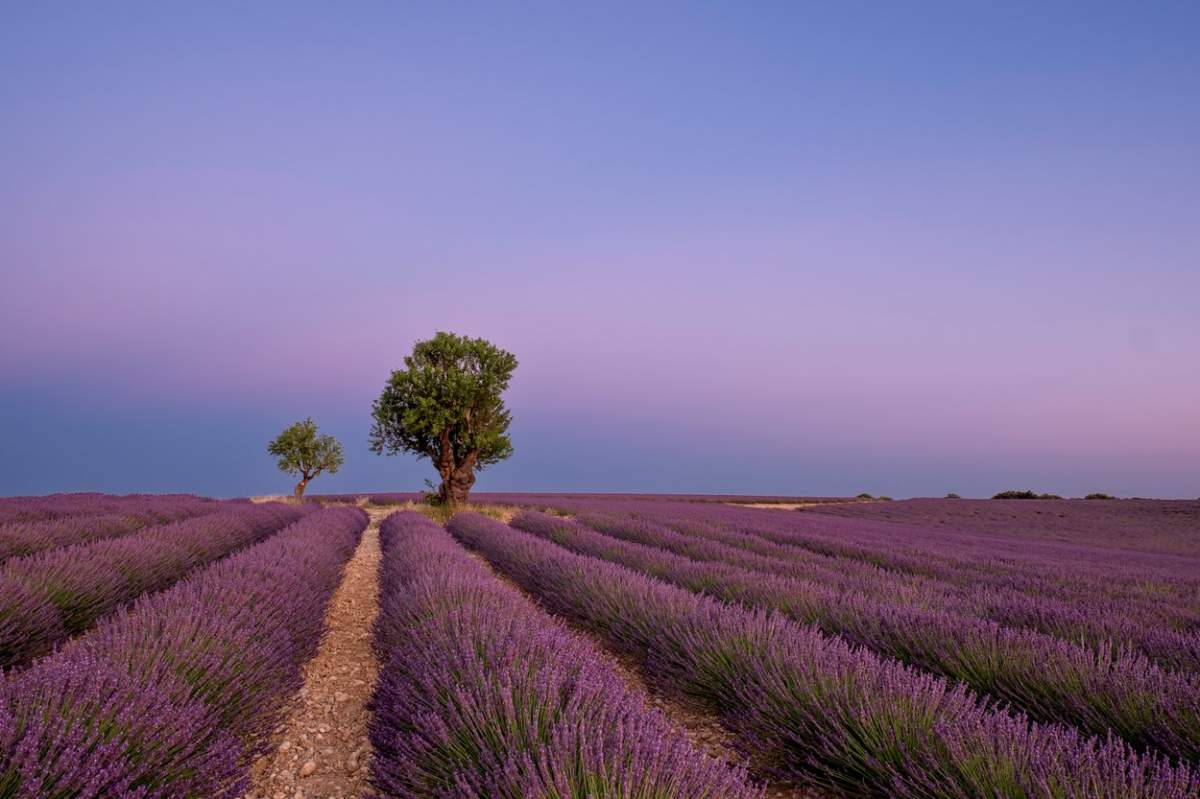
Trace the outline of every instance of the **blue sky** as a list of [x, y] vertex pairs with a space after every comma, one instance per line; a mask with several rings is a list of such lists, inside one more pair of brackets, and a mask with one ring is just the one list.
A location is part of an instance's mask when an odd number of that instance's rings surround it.
[[1189, 3], [654, 4], [437, 6], [286, 4], [176, 6], [118, 3], [12, 8], [0, 33], [0, 270], [0, 434], [10, 455], [0, 466], [0, 494], [74, 490], [187, 490], [228, 496], [286, 489], [264, 446], [282, 425], [310, 414], [347, 444], [346, 470], [316, 485], [327, 490], [413, 489], [432, 473], [425, 464], [366, 452], [369, 404], [414, 341], [443, 328], [492, 338], [522, 359], [511, 391], [516, 457], [480, 476], [481, 489], [662, 490], [794, 493], [989, 494], [1002, 488], [1200, 496], [1200, 225], [1199, 7]]

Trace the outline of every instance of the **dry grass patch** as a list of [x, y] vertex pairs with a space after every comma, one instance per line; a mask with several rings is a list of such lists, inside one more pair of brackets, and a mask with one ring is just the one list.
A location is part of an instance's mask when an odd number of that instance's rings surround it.
[[464, 512], [477, 512], [506, 524], [522, 509], [516, 506], [482, 503], [469, 503], [465, 506], [452, 509], [447, 506], [439, 506], [411, 501], [388, 507], [397, 511], [414, 511], [422, 513], [439, 524], [445, 524], [455, 513]]

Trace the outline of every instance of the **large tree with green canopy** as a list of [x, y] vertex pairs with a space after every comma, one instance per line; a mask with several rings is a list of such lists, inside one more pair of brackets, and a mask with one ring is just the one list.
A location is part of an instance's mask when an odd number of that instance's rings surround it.
[[404, 358], [404, 368], [393, 371], [380, 397], [372, 404], [374, 422], [370, 437], [370, 449], [378, 455], [411, 452], [431, 460], [441, 479], [438, 500], [452, 507], [466, 503], [478, 471], [509, 457], [513, 451], [507, 432], [512, 417], [501, 398], [518, 363], [514, 355], [481, 338], [472, 338], [439, 331], [433, 338], [415, 343], [412, 354]]
[[311, 418], [297, 422], [284, 429], [279, 436], [268, 445], [268, 452], [277, 457], [277, 465], [282, 472], [299, 476], [300, 480], [294, 490], [296, 501], [300, 500], [308, 483], [323, 472], [336, 473], [344, 462], [343, 450], [340, 443], [331, 435], [319, 435], [317, 426]]

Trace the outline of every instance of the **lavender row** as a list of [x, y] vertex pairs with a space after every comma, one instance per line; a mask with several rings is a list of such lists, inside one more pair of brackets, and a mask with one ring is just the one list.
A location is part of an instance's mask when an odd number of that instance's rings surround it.
[[[1102, 578], [1070, 575], [1070, 567], [1064, 567], [1067, 573], [1059, 576], [1010, 574], [996, 579], [979, 572], [1001, 556], [980, 556], [972, 567], [948, 567], [941, 577], [917, 578], [885, 568], [875, 568], [877, 576], [870, 581], [875, 589], [887, 596], [899, 581], [917, 587], [915, 601], [962, 615], [970, 615], [1008, 627], [1029, 629], [1070, 641], [1084, 641], [1101, 650], [1114, 642], [1131, 645], [1164, 667], [1200, 674], [1200, 614], [1183, 595], [1178, 602], [1169, 602], [1164, 595], [1153, 596], [1161, 584], [1145, 573], [1126, 566], [1123, 572], [1137, 587], [1132, 593], [1106, 584]], [[749, 532], [742, 531], [743, 541], [765, 541]], [[696, 530], [694, 525], [682, 529]]]
[[[727, 531], [837, 558], [858, 557], [890, 573], [907, 577], [920, 584], [922, 601], [931, 601], [941, 592], [949, 599], [944, 609], [977, 615], [1006, 626], [1025, 627], [1071, 640], [1085, 639], [1097, 645], [1110, 640], [1129, 641], [1166, 666], [1200, 672], [1200, 581], [1197, 577], [1200, 562], [1176, 575], [1179, 558], [1171, 555], [1157, 558], [1158, 569], [1123, 556], [1114, 562], [1107, 554], [1088, 560], [1096, 553], [1090, 548], [1072, 548], [1032, 564], [991, 541], [969, 543], [953, 533], [933, 534], [902, 529], [865, 530], [859, 521], [835, 519], [833, 528], [802, 514], [786, 514], [807, 522], [802, 526], [761, 517], [722, 513]], [[712, 521], [702, 524], [671, 522], [676, 528], [690, 532], [715, 526]], [[1024, 541], [1021, 548], [1029, 551], [1033, 545]]]
[[[791, 618], [866, 647], [879, 654], [958, 680], [989, 696], [1009, 702], [1036, 720], [1072, 724], [1090, 733], [1106, 734], [1111, 730], [1139, 749], [1154, 748], [1181, 759], [1200, 760], [1200, 679], [1167, 672], [1140, 656], [1106, 650], [1100, 652], [1041, 634], [1003, 628], [995, 624], [936, 611], [914, 609], [876, 601], [817, 584], [753, 571], [726, 563], [693, 560], [666, 550], [681, 546], [681, 535], [659, 530], [636, 536], [636, 524], [607, 526], [624, 534], [618, 539], [568, 520], [528, 511], [513, 519], [513, 525], [577, 552], [610, 560], [690, 590], [753, 607], [780, 611]], [[626, 537], [641, 537], [645, 543], [630, 542]]]
[[12, 668], [51, 650], [54, 645], [91, 627], [97, 620], [146, 592], [161, 590], [194, 569], [262, 539], [301, 517], [307, 510], [279, 504], [252, 505], [239, 503], [219, 512], [145, 529], [127, 536], [64, 548], [7, 561], [0, 569], [0, 666]]
[[[820, 505], [798, 512], [758, 509], [719, 504], [609, 500], [562, 499], [540, 503], [547, 507], [572, 513], [598, 512], [640, 516], [667, 523], [712, 525], [800, 547], [838, 562], [852, 560], [907, 574], [942, 579], [958, 586], [984, 582], [1021, 589], [1033, 587], [1056, 596], [1089, 599], [1095, 596], [1147, 600], [1156, 604], [1174, 604], [1194, 614], [1200, 607], [1199, 558], [1166, 552], [1136, 551], [1095, 546], [1075, 533], [1061, 541], [1028, 540], [996, 523], [984, 533], [949, 525], [918, 525], [838, 516], [846, 506]], [[1083, 514], [1074, 527], [1101, 525], [1101, 517], [1085, 511], [1097, 503], [1060, 503], [1056, 515], [1072, 520], [1075, 515]], [[1164, 521], [1173, 515], [1172, 503], [1150, 502], [1146, 513]], [[1014, 502], [978, 503], [988, 506], [1014, 507]]]
[[724, 507], [706, 514], [705, 520], [827, 553], [869, 560], [885, 567], [965, 584], [984, 582], [998, 586], [1033, 587], [1063, 596], [1087, 597], [1096, 594], [1121, 599], [1147, 599], [1157, 603], [1172, 602], [1195, 611], [1200, 589], [1196, 571], [1200, 558], [1167, 552], [1130, 551], [1091, 545], [1081, 541], [1043, 541], [1023, 539], [1016, 531], [1006, 535], [997, 530], [981, 532], [941, 525], [929, 526], [849, 518], [813, 512], [779, 513]]
[[[1190, 510], [1168, 502], [1122, 502], [1113, 522], [1094, 502], [1029, 503], [929, 501], [926, 505], [964, 505], [994, 516], [1008, 515], [1010, 509], [1047, 505], [1046, 513], [1034, 508], [1013, 520], [1021, 525], [1044, 516], [1061, 521], [1045, 523], [1065, 540], [1032, 540], [996, 521], [984, 533], [951, 525], [920, 526], [835, 517], [820, 511], [841, 512], [842, 506], [815, 506], [801, 513], [730, 506], [723, 503], [696, 504], [659, 496], [653, 500], [629, 496], [531, 495], [518, 497], [523, 504], [551, 507], [575, 513], [595, 512], [634, 515], [671, 525], [685, 532], [714, 528], [762, 544], [784, 546], [816, 568], [844, 573], [862, 589], [884, 597], [899, 584], [907, 592], [900, 595], [956, 613], [972, 614], [1009, 627], [1024, 627], [1073, 641], [1083, 639], [1100, 649], [1110, 640], [1133, 643], [1149, 656], [1168, 668], [1200, 670], [1200, 559], [1162, 552], [1095, 547], [1085, 532], [1098, 529], [1111, 539], [1136, 510], [1138, 538], [1160, 523], [1173, 530], [1195, 523], [1199, 506]], [[863, 504], [851, 506], [864, 512], [875, 505]]]
[[752, 799], [763, 794], [746, 783], [744, 774], [696, 751], [664, 717], [645, 706], [643, 697], [631, 691], [586, 640], [574, 634], [489, 573], [439, 527], [418, 513], [393, 513], [382, 525], [381, 610], [375, 628], [375, 642], [383, 666], [372, 701], [373, 783], [383, 797], [411, 798], [640, 797], [647, 799]]
[[1090, 544], [1122, 549], [1200, 554], [1200, 500], [1094, 500], [1085, 502], [1066, 500], [1039, 500], [1015, 502], [993, 502], [977, 500], [914, 499], [890, 503], [868, 503], [816, 510], [823, 513], [980, 533], [993, 533], [1030, 540], [1054, 540], [1071, 539]]
[[[998, 548], [990, 557], [985, 544], [975, 543], [954, 559], [938, 553], [938, 545], [949, 551], [955, 547], [938, 537], [900, 527], [804, 514], [756, 511], [731, 508], [710, 508], [701, 513], [680, 505], [665, 512], [641, 506], [626, 508], [627, 515], [668, 525], [690, 535], [715, 539], [800, 565], [811, 572], [845, 576], [860, 590], [990, 619], [1005, 626], [1025, 627], [1069, 640], [1085, 639], [1098, 646], [1113, 639], [1135, 643], [1146, 654], [1168, 667], [1200, 671], [1200, 612], [1194, 596], [1200, 585], [1193, 572], [1165, 577], [1133, 563], [1114, 564], [1106, 560], [1085, 569], [1087, 550], [1075, 551], [1060, 566], [1030, 566]], [[1179, 558], [1163, 556], [1162, 560], [1174, 564]]]
[[133, 511], [137, 512], [156, 507], [172, 507], [188, 504], [212, 503], [216, 501], [185, 494], [149, 494], [115, 495], [95, 493], [73, 493], [41, 496], [29, 496], [0, 498], [0, 524], [58, 518], [80, 515], [95, 515]]
[[69, 545], [90, 542], [125, 535], [152, 524], [158, 524], [213, 513], [229, 506], [225, 503], [185, 496], [129, 506], [119, 511], [60, 515], [29, 521], [18, 521], [0, 525], [0, 562], [13, 557], [24, 556]]
[[459, 514], [448, 524], [452, 532], [553, 610], [588, 625], [628, 653], [641, 655], [649, 678], [713, 705], [747, 754], [756, 757], [764, 772], [799, 778], [852, 794], [923, 798], [1052, 796], [1062, 799], [1195, 797], [1200, 780], [1186, 765], [1172, 765], [1160, 755], [1139, 755], [1119, 739], [1086, 738], [1072, 727], [1031, 723], [1025, 716], [998, 709], [963, 686], [888, 661], [774, 614], [729, 605], [661, 582], [614, 564], [572, 553], [555, 544], [475, 514]]
[[62, 797], [118, 799], [161, 799], [189, 797], [236, 797], [245, 790], [248, 763], [265, 749], [285, 698], [301, 686], [301, 665], [314, 654], [323, 630], [325, 608], [367, 521], [362, 511], [342, 508], [312, 513], [264, 542], [209, 567], [164, 592], [140, 599], [133, 607], [26, 670], [0, 677], [0, 797], [19, 799]]
[[1129, 603], [1094, 601], [1088, 605], [1071, 603], [1030, 590], [971, 589], [898, 572], [861, 562], [831, 563], [802, 548], [788, 546], [744, 531], [728, 530], [717, 524], [692, 521], [663, 524], [641, 516], [585, 513], [575, 517], [589, 526], [614, 536], [665, 548], [695, 559], [717, 561], [818, 583], [833, 590], [869, 597], [890, 606], [902, 605], [917, 610], [936, 610], [977, 620], [987, 620], [1007, 628], [1031, 630], [1074, 643], [1083, 641], [1095, 652], [1109, 651], [1119, 641], [1121, 647], [1132, 646], [1164, 668], [1200, 674], [1200, 630], [1179, 631], [1153, 609], [1138, 609]]

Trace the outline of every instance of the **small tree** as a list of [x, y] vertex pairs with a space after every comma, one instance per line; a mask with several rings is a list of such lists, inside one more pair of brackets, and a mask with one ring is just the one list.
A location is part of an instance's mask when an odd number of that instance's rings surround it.
[[379, 455], [412, 452], [431, 460], [441, 479], [437, 501], [452, 506], [465, 504], [479, 470], [509, 457], [513, 450], [507, 431], [512, 418], [501, 397], [518, 363], [514, 355], [482, 339], [439, 332], [431, 339], [415, 343], [412, 354], [404, 358], [405, 369], [393, 371], [380, 397], [372, 404], [374, 422], [370, 437], [370, 449]]
[[318, 435], [317, 426], [311, 417], [289, 426], [274, 440], [268, 446], [268, 452], [278, 458], [278, 467], [282, 472], [301, 476], [294, 490], [296, 501], [301, 500], [307, 484], [323, 472], [336, 473], [344, 462], [342, 446], [332, 435]]

